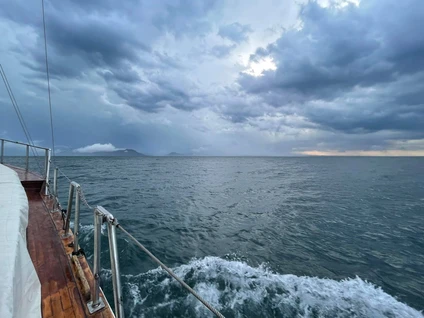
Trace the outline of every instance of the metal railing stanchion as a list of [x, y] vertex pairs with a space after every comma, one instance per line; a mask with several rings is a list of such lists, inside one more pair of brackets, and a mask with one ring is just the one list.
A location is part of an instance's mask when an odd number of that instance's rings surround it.
[[27, 173], [29, 170], [29, 145], [27, 145], [26, 148], [26, 169], [25, 169]]
[[65, 232], [63, 236], [64, 237], [68, 237], [69, 235], [69, 231], [71, 214], [73, 203], [74, 186], [72, 182], [69, 187], [68, 201], [67, 205], [66, 216], [65, 224], [64, 228]]
[[93, 307], [99, 306], [99, 300], [100, 278], [100, 271], [101, 237], [101, 229], [103, 221], [103, 216], [96, 211], [94, 217], [94, 273], [95, 285], [94, 287], [92, 300], [93, 302]]
[[119, 264], [117, 244], [116, 235], [116, 219], [108, 222], [108, 231], [109, 245], [111, 264], [112, 276], [113, 290], [114, 294], [115, 312], [116, 317], [120, 318], [124, 317], [124, 309], [123, 304], [121, 283], [120, 276]]
[[87, 304], [90, 314], [98, 310], [99, 310], [105, 306], [103, 301], [100, 297], [100, 264], [101, 242], [101, 229], [104, 217], [99, 210], [97, 206], [94, 210], [94, 264], [93, 268], [94, 282], [94, 287], [92, 291], [91, 301]]
[[69, 187], [68, 200], [66, 215], [66, 220], [64, 228], [65, 232], [63, 236], [64, 237], [69, 237], [70, 221], [72, 213], [73, 201], [74, 192], [75, 194], [76, 192], [75, 199], [75, 221], [74, 228], [78, 229], [77, 230], [78, 232], [79, 223], [80, 201], [80, 185], [72, 180]]
[[79, 225], [80, 205], [80, 194], [79, 190], [80, 188], [79, 184], [76, 188], [75, 208], [75, 212], [74, 229], [74, 240], [73, 244], [74, 244], [73, 248], [74, 250], [74, 254], [78, 255], [79, 253]]
[[47, 153], [49, 153], [48, 149], [45, 149], [45, 172], [44, 177], [48, 176], [47, 175], [48, 165], [49, 158], [49, 154]]
[[54, 196], [58, 197], [57, 186], [58, 170], [57, 166], [54, 170], [53, 188], [53, 192]]
[[3, 159], [4, 155], [4, 142], [5, 142], [2, 138], [1, 143], [1, 149], [0, 164], [3, 164], [4, 160], [3, 161], [4, 157]]
[[45, 195], [48, 195], [49, 189], [49, 179], [50, 167], [51, 157], [51, 153], [50, 149], [45, 149], [46, 160], [45, 171], [45, 181], [46, 185], [45, 188]]

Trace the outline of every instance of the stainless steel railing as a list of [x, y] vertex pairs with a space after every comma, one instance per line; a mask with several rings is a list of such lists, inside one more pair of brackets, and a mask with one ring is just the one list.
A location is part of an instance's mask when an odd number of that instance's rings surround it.
[[26, 172], [30, 171], [29, 170], [29, 150], [31, 146], [31, 148], [40, 149], [44, 150], [45, 154], [45, 160], [44, 171], [43, 178], [44, 176], [46, 182], [45, 193], [47, 196], [49, 189], [48, 191], [49, 183], [49, 174], [51, 159], [51, 150], [48, 148], [33, 145], [16, 141], [8, 140], [9, 139], [0, 138], [1, 145], [0, 150], [0, 164], [4, 164], [4, 157], [5, 151], [4, 149], [5, 143], [12, 143], [14, 144], [26, 146], [25, 167]]
[[102, 308], [104, 305], [99, 295], [100, 283], [99, 279], [100, 277], [100, 257], [101, 229], [102, 223], [107, 223], [110, 255], [114, 300], [116, 317], [124, 317], [124, 313], [120, 275], [116, 234], [116, 228], [119, 224], [116, 218], [104, 208], [100, 206], [96, 206], [94, 210], [94, 264], [93, 273], [95, 281], [95, 287], [92, 293], [92, 301], [88, 304], [90, 312], [98, 310], [98, 307]]
[[[87, 304], [87, 308], [91, 314], [100, 310], [105, 307], [105, 302], [100, 295], [101, 245], [101, 230], [103, 224], [107, 224], [107, 228], [109, 245], [113, 290], [115, 310], [115, 316], [118, 318], [124, 317], [124, 312], [118, 255], [116, 229], [118, 228], [124, 233], [152, 259], [156, 263], [178, 282], [216, 316], [220, 318], [225, 317], [206, 301], [171, 270], [166, 266], [135, 238], [122, 227], [114, 216], [102, 206], [91, 207], [87, 202], [83, 193], [80, 185], [70, 179], [62, 172], [61, 172], [70, 183], [69, 189], [65, 223], [64, 228], [65, 232], [64, 237], [69, 237], [71, 215], [72, 211], [74, 195], [75, 193], [75, 213], [74, 230], [73, 255], [79, 255], [80, 249], [78, 245], [79, 231], [80, 200], [90, 209], [93, 210], [94, 218], [94, 264], [93, 269], [94, 283], [94, 287], [90, 292], [90, 300]], [[53, 185], [53, 194], [58, 205], [57, 188], [58, 169], [55, 168]]]
[[[94, 287], [91, 291], [91, 298], [87, 305], [90, 314], [99, 311], [105, 307], [105, 302], [100, 296], [101, 244], [101, 230], [102, 224], [107, 223], [111, 266], [113, 290], [115, 307], [115, 316], [118, 318], [124, 317], [124, 314], [118, 255], [116, 232], [116, 228], [119, 224], [116, 218], [102, 206], [97, 206], [93, 209], [94, 217], [94, 265], [93, 269], [94, 283]], [[63, 238], [70, 237], [70, 224], [75, 197], [74, 235], [73, 246], [73, 255], [79, 255], [81, 251], [79, 244], [79, 226], [81, 191], [81, 186], [77, 183], [71, 180], [69, 188], [66, 215], [64, 226], [64, 233]], [[53, 190], [53, 194], [57, 203], [58, 201], [57, 185], [58, 174], [57, 167], [54, 171]]]

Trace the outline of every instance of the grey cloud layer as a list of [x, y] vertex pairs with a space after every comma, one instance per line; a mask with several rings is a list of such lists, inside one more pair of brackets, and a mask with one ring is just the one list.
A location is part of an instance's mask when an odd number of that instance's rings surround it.
[[[131, 106], [147, 111], [156, 111], [168, 103], [176, 108], [187, 109], [195, 108], [190, 101], [189, 93], [178, 88], [172, 83], [167, 81], [166, 76], [159, 76], [171, 69], [183, 68], [177, 57], [171, 57], [152, 48], [155, 39], [165, 32], [169, 32], [179, 36], [200, 36], [210, 30], [210, 24], [207, 20], [207, 13], [215, 6], [216, 1], [193, 2], [189, 1], [164, 1], [160, 3], [140, 2], [133, 1], [133, 6], [126, 5], [122, 8], [112, 1], [86, 4], [82, 2], [76, 3], [66, 1], [62, 3], [51, 2], [46, 8], [50, 59], [50, 70], [53, 78], [58, 79], [81, 77], [87, 72], [94, 70], [102, 77], [113, 91]], [[28, 8], [24, 2], [17, 2], [2, 14], [15, 22], [36, 26], [37, 37], [35, 43], [27, 43], [23, 40], [17, 49], [22, 56], [22, 64], [34, 71], [41, 77], [45, 78], [45, 72], [42, 30], [37, 19], [26, 19], [35, 8]], [[144, 69], [143, 79], [134, 68]], [[108, 11], [107, 7], [117, 9]]]
[[317, 3], [311, 2], [302, 9], [302, 29], [287, 31], [274, 43], [265, 48], [258, 49], [251, 57], [252, 62], [268, 56], [272, 57], [278, 68], [274, 71], [266, 71], [262, 77], [254, 77], [245, 73], [240, 77], [239, 83], [246, 92], [259, 96], [267, 103], [286, 112], [293, 112], [293, 105], [297, 105], [296, 112], [305, 116], [311, 121], [321, 125], [323, 129], [331, 129], [351, 133], [361, 133], [385, 130], [400, 130], [405, 131], [404, 137], [422, 138], [424, 119], [423, 89], [424, 65], [424, 39], [419, 31], [424, 5], [423, 1], [362, 1], [359, 7], [351, 6], [342, 10], [321, 8]]
[[[231, 4], [218, 0], [204, 1], [174, 0], [158, 1], [78, 1], [46, 2], [46, 11], [50, 68], [56, 96], [62, 96], [66, 83], [87, 83], [91, 94], [108, 94], [108, 102], [134, 109], [150, 116], [172, 117], [169, 109], [182, 110], [190, 121], [192, 113], [203, 111], [213, 113], [227, 123], [224, 128], [203, 128], [204, 132], [223, 134], [236, 131], [242, 135], [254, 130], [259, 137], [255, 144], [267, 143], [287, 153], [289, 147], [299, 146], [303, 149], [331, 148], [344, 149], [372, 149], [396, 144], [393, 140], [415, 140], [424, 138], [424, 38], [419, 31], [424, 9], [424, 2], [420, 0], [362, 0], [359, 6], [349, 5], [343, 8], [323, 7], [314, 1], [308, 1], [302, 6], [297, 27], [283, 29], [278, 27], [282, 21], [269, 21], [269, 25], [261, 30], [237, 16], [237, 11], [225, 20], [221, 19], [221, 10]], [[21, 27], [29, 27], [28, 36], [17, 36], [13, 51], [17, 55], [25, 73], [24, 83], [40, 91], [46, 88], [40, 81], [45, 78], [43, 39], [39, 4], [25, 1], [11, 1], [0, 12], [0, 19]], [[239, 56], [252, 52], [250, 64], [259, 63], [265, 58], [272, 58], [277, 69], [263, 71], [262, 77], [239, 71], [245, 66], [235, 66], [227, 76], [235, 81], [210, 85], [208, 70], [220, 68], [228, 60], [233, 64], [242, 63]], [[123, 138], [131, 138], [145, 144], [136, 128], [122, 128], [120, 122], [109, 118], [103, 122], [114, 125], [114, 137], [102, 130], [110, 139], [93, 141], [106, 143]], [[278, 30], [279, 35], [262, 47], [248, 47], [258, 39], [257, 34], [271, 28]], [[91, 106], [97, 100], [91, 95], [86, 107], [103, 108], [107, 106]], [[287, 9], [297, 5], [293, 2], [287, 1]], [[166, 136], [167, 127], [157, 133]], [[196, 143], [181, 139], [182, 143]], [[256, 1], [245, 5], [256, 6]]]

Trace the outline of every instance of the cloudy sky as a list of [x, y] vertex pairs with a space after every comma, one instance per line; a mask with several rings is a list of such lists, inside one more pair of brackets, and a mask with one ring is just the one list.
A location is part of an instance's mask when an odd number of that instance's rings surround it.
[[[45, 6], [54, 126], [57, 152], [76, 151], [85, 152], [131, 148], [147, 154], [162, 155], [173, 151], [201, 155], [297, 155], [301, 154], [390, 155], [424, 155], [424, 38], [421, 25], [424, 9], [424, 0], [263, 0], [259, 1], [185, 0], [152, 1], [148, 0], [76, 0], [46, 1]], [[0, 0], [0, 61], [6, 73], [33, 139], [40, 145], [51, 146], [45, 65], [41, 5], [39, 0]], [[0, 85], [0, 137], [25, 141], [24, 135], [5, 89]]]

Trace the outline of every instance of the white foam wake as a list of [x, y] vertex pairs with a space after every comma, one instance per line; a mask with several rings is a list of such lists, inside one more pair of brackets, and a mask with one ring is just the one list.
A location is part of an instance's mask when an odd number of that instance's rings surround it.
[[[243, 262], [226, 260], [216, 257], [206, 257], [202, 259], [195, 259], [187, 264], [174, 268], [174, 272], [181, 277], [203, 297], [215, 307], [223, 312], [226, 317], [378, 317], [423, 317], [422, 313], [397, 300], [378, 287], [357, 277], [353, 279], [347, 279], [339, 281], [312, 277], [301, 277], [289, 274], [285, 275], [273, 273], [263, 266], [255, 268], [250, 266]], [[167, 316], [171, 317], [177, 315], [203, 317], [210, 314], [198, 301], [181, 289], [177, 282], [170, 279], [160, 268], [135, 276], [124, 276], [124, 282], [126, 298], [126, 306], [130, 312], [131, 316]]]

